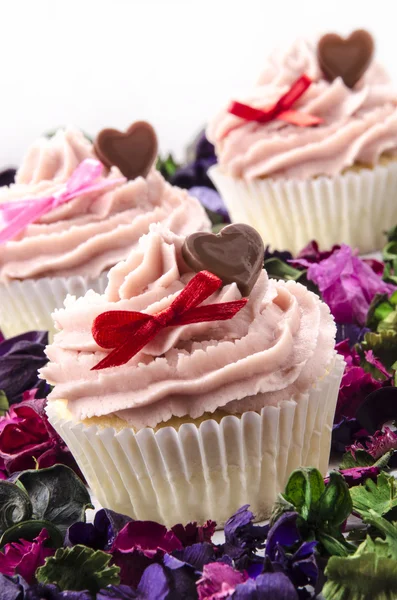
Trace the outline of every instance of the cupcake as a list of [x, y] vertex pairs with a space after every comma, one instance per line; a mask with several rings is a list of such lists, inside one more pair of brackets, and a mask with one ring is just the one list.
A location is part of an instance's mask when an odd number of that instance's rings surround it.
[[[182, 236], [202, 228], [209, 229], [210, 223], [200, 203], [185, 191], [169, 185], [152, 166], [157, 154], [157, 139], [149, 123], [140, 122], [133, 125], [126, 134], [111, 130], [102, 130], [94, 145], [76, 129], [59, 130], [53, 137], [40, 139], [30, 148], [16, 176], [16, 183], [0, 191], [0, 328], [6, 336], [13, 336], [30, 329], [56, 330], [56, 324], [51, 317], [51, 313], [62, 306], [66, 294], [80, 296], [90, 289], [102, 293], [107, 285], [107, 274], [110, 268], [127, 257], [142, 235], [148, 232], [150, 224], [160, 222]], [[60, 197], [63, 201], [56, 205], [45, 204]], [[44, 204], [43, 214], [36, 208]]]
[[46, 350], [49, 361], [40, 373], [54, 388], [48, 399], [47, 412], [51, 423], [70, 448], [95, 495], [104, 506], [138, 519], [159, 521], [170, 527], [175, 522], [215, 520], [221, 526], [232, 512], [248, 502], [259, 520], [268, 517], [274, 500], [295, 468], [308, 465], [327, 471], [333, 417], [344, 363], [334, 350], [335, 324], [327, 306], [301, 284], [271, 280], [263, 268], [263, 243], [258, 233], [248, 225], [227, 225], [220, 234], [195, 233], [185, 238], [154, 224], [126, 260], [110, 270], [104, 295], [91, 290], [82, 298], [69, 297], [55, 316], [60, 331]]
[[300, 40], [285, 52], [272, 55], [252, 94], [238, 102], [233, 101], [209, 124], [207, 135], [215, 145], [218, 162], [210, 171], [210, 176], [223, 197], [232, 219], [254, 225], [273, 249], [286, 249], [295, 254], [314, 238], [325, 248], [343, 242], [366, 253], [380, 249], [384, 243], [384, 232], [397, 220], [397, 95], [382, 67], [372, 60], [373, 42], [369, 32], [355, 31], [346, 41], [335, 34], [327, 34], [315, 44]]

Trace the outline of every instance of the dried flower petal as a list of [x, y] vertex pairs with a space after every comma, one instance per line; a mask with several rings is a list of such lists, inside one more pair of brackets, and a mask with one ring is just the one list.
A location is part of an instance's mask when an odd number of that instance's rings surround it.
[[223, 563], [218, 562], [209, 564], [204, 566], [202, 578], [197, 583], [197, 587], [199, 600], [222, 600], [232, 595], [237, 585], [246, 581], [248, 577], [246, 573], [238, 571]]
[[394, 286], [385, 283], [380, 276], [375, 274], [371, 267], [354, 254], [353, 250], [348, 245], [342, 245], [340, 249], [336, 251], [326, 259], [317, 264], [310, 265], [306, 277], [317, 285], [322, 295], [323, 300], [328, 304], [337, 322], [345, 323], [357, 323], [361, 326], [365, 324], [368, 311], [371, 301], [377, 293], [391, 293], [395, 290]]
[[38, 567], [43, 565], [47, 557], [52, 556], [56, 551], [52, 548], [46, 548], [45, 543], [48, 538], [47, 530], [43, 529], [39, 535], [31, 542], [24, 540], [7, 544], [4, 549], [4, 553], [0, 553], [0, 572], [5, 575], [12, 575], [19, 574], [25, 579], [27, 583], [32, 583], [35, 579], [35, 573]]

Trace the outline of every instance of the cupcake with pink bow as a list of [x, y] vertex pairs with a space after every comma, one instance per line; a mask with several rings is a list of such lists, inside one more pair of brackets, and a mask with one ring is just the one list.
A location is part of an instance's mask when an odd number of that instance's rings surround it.
[[298, 41], [285, 51], [271, 56], [255, 88], [247, 97], [233, 99], [209, 124], [207, 136], [215, 145], [218, 162], [210, 171], [210, 176], [221, 193], [233, 220], [248, 223], [257, 227], [266, 243], [277, 249], [288, 249], [295, 254], [314, 238], [325, 248], [344, 242], [364, 253], [379, 250], [384, 242], [384, 233], [397, 218], [397, 94], [383, 68], [373, 58], [374, 46], [371, 34], [360, 29], [344, 39], [335, 34], [327, 34], [316, 42]]
[[81, 296], [89, 289], [104, 292], [109, 269], [128, 256], [142, 235], [148, 232], [150, 224], [160, 222], [179, 234], [185, 235], [199, 228], [210, 229], [210, 223], [200, 203], [185, 191], [168, 184], [153, 166], [157, 153], [157, 139], [153, 129], [147, 122], [139, 122], [132, 125], [126, 133], [106, 128], [97, 137], [94, 145], [78, 130], [71, 128], [60, 130], [50, 138], [41, 138], [29, 149], [17, 174], [15, 184], [0, 190], [0, 329], [9, 337], [31, 329], [57, 330], [57, 322], [50, 316], [55, 309], [62, 308], [66, 295]]
[[54, 387], [48, 399], [47, 412], [51, 423], [70, 448], [90, 486], [102, 505], [137, 519], [158, 521], [170, 526], [177, 521], [195, 520], [201, 523], [211, 518], [221, 526], [232, 512], [248, 502], [258, 519], [267, 518], [278, 493], [283, 489], [290, 473], [299, 466], [317, 466], [325, 475], [328, 465], [333, 418], [344, 362], [334, 349], [336, 327], [327, 305], [300, 283], [270, 280], [263, 266], [264, 245], [259, 234], [249, 225], [235, 224], [227, 226], [217, 235], [200, 231], [183, 238], [159, 225], [151, 225], [149, 234], [142, 237], [138, 248], [109, 272], [107, 288], [102, 295], [91, 291], [79, 299], [70, 298], [56, 316], [60, 331], [46, 350], [49, 361], [40, 374]]

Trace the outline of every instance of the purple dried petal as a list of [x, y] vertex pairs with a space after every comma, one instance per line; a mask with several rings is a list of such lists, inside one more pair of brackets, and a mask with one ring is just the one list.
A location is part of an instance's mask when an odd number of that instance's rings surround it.
[[293, 555], [294, 560], [300, 560], [306, 558], [310, 555], [312, 555], [316, 548], [318, 544], [318, 543], [315, 539], [314, 541], [306, 542], [302, 543], [298, 550], [295, 552], [294, 557]]
[[282, 573], [275, 572], [273, 573], [265, 573], [261, 575], [254, 580], [251, 579], [243, 584], [237, 585], [232, 600], [299, 600], [298, 594], [288, 577]]
[[175, 594], [177, 598], [197, 598], [196, 586], [196, 582], [202, 574], [189, 564], [179, 560], [173, 556], [166, 554], [163, 560], [163, 565], [165, 569], [170, 587]]
[[9, 168], [2, 170], [0, 173], [0, 187], [7, 186], [9, 186], [15, 182], [16, 170], [15, 168]]
[[153, 564], [146, 569], [142, 577], [138, 587], [139, 597], [146, 600], [150, 600], [155, 597], [158, 600], [166, 600], [170, 591], [166, 575], [163, 568], [157, 564]]
[[24, 597], [24, 590], [28, 587], [25, 581], [23, 586], [22, 583], [16, 579], [10, 577], [0, 573], [0, 588], [1, 596], [2, 600], [22, 600]]
[[340, 422], [333, 425], [332, 436], [332, 449], [337, 452], [345, 452], [346, 447], [354, 440], [362, 437], [366, 437], [367, 433], [361, 426], [356, 419], [349, 419], [343, 418]]
[[294, 512], [286, 512], [281, 515], [270, 529], [267, 538], [265, 554], [267, 556], [272, 560], [276, 559], [277, 546], [289, 547], [300, 541], [301, 539], [297, 525], [298, 513]]
[[245, 505], [238, 510], [225, 524], [224, 533], [225, 531], [225, 543], [223, 549], [224, 553], [230, 556], [231, 558], [236, 559], [263, 546], [268, 530], [267, 526], [258, 526], [253, 524], [254, 515], [249, 509], [249, 505]]
[[153, 564], [148, 567], [143, 574], [137, 589], [133, 589], [132, 587], [125, 585], [110, 586], [100, 591], [96, 596], [97, 600], [151, 600], [155, 598], [158, 600], [164, 600], [169, 599], [170, 589], [166, 575], [162, 566], [157, 564]]
[[347, 341], [350, 347], [353, 348], [355, 344], [361, 342], [364, 338], [365, 334], [370, 331], [367, 327], [362, 327], [355, 324], [336, 323], [337, 327], [336, 340], [336, 344], [339, 344], [345, 341]]
[[342, 245], [340, 249], [324, 260], [317, 264], [312, 264], [308, 269], [307, 276], [308, 280], [313, 281], [318, 287], [322, 295], [323, 300], [328, 304], [337, 322], [345, 323], [357, 323], [361, 326], [365, 324], [368, 311], [371, 301], [377, 293], [391, 293], [395, 287], [385, 283], [380, 276], [376, 275], [369, 265], [362, 261], [348, 245]]
[[215, 148], [213, 144], [209, 141], [204, 133], [199, 139], [196, 146], [196, 159], [200, 160], [201, 159], [209, 160], [216, 164], [217, 159], [215, 152]]
[[172, 555], [182, 562], [190, 564], [197, 570], [202, 571], [204, 565], [216, 560], [214, 547], [205, 541], [204, 543], [198, 543], [187, 547], [182, 550], [175, 550]]
[[10, 405], [22, 400], [22, 396], [24, 392], [37, 386], [39, 381], [37, 370], [44, 366], [48, 361], [44, 351], [45, 347], [48, 342], [48, 336], [47, 332], [37, 332], [33, 331], [5, 340], [0, 343], [0, 387], [5, 393]]
[[212, 189], [208, 187], [200, 186], [195, 186], [189, 189], [189, 194], [197, 198], [204, 207], [209, 210], [222, 216], [226, 222], [230, 222], [228, 212], [224, 203], [220, 195], [217, 191]]

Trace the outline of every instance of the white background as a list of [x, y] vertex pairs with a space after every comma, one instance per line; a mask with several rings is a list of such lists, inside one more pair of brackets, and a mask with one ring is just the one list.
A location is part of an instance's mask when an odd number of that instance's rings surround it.
[[180, 159], [184, 147], [211, 115], [236, 94], [256, 81], [268, 52], [275, 46], [283, 46], [299, 36], [334, 31], [344, 35], [357, 28], [367, 28], [376, 36], [378, 59], [384, 62], [397, 85], [397, 0], [203, 0], [0, 0], [1, 103], [0, 108], [0, 167], [19, 163], [29, 143], [42, 133], [65, 124], [74, 124], [93, 134], [106, 126], [124, 128], [137, 119], [146, 118], [156, 127], [162, 152], [172, 150]]

